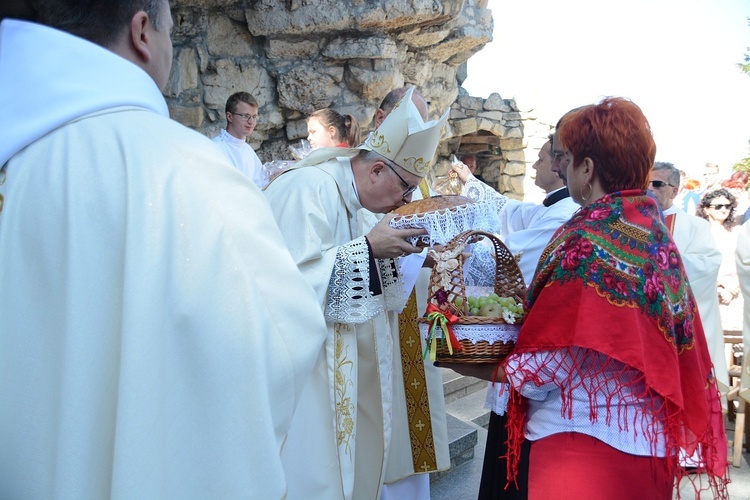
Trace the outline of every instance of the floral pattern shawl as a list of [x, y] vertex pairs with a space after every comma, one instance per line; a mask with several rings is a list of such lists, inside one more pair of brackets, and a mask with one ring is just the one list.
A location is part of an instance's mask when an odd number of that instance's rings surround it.
[[[727, 445], [718, 390], [698, 312], [677, 247], [660, 218], [655, 202], [641, 190], [628, 190], [609, 194], [578, 211], [555, 235], [541, 257], [526, 299], [527, 316], [521, 329], [513, 356], [538, 351], [564, 351], [574, 348], [604, 355], [629, 370], [635, 369], [642, 377], [637, 381], [611, 371], [615, 384], [587, 385], [585, 381], [603, 373], [601, 364], [584, 362], [571, 367], [558, 385], [563, 399], [563, 418], [571, 418], [570, 395], [575, 384], [586, 387], [592, 402], [602, 395], [609, 401], [608, 386], [638, 385], [647, 388], [643, 398], [660, 401], [658, 407], [644, 407], [637, 410], [650, 413], [660, 425], [647, 436], [655, 450], [658, 437], [666, 444], [667, 464], [677, 479], [686, 475], [678, 460], [680, 449], [690, 455], [698, 448], [715, 497], [726, 498]], [[518, 392], [512, 391], [509, 409], [509, 476], [514, 476], [525, 423], [525, 402]], [[534, 382], [536, 373], [514, 362], [514, 378]], [[591, 421], [600, 418], [592, 403], [590, 410]], [[622, 409], [608, 408], [606, 418]]]

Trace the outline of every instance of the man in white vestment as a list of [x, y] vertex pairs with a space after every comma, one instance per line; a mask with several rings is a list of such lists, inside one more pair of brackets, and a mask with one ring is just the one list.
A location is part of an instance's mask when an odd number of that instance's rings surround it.
[[248, 177], [261, 189], [266, 183], [262, 162], [252, 148], [247, 142], [247, 138], [251, 135], [257, 123], [259, 108], [258, 103], [254, 96], [246, 92], [238, 92], [231, 95], [228, 99], [225, 106], [225, 115], [227, 122], [226, 129], [221, 129], [219, 134], [213, 140], [225, 153], [237, 169]]
[[750, 402], [750, 373], [747, 368], [750, 364], [750, 324], [750, 220], [740, 227], [735, 257], [736, 267], [739, 281], [744, 300], [743, 317], [743, 332], [744, 358], [743, 367], [741, 375], [741, 383], [740, 396], [746, 401]]
[[168, 0], [36, 1], [25, 22], [5, 16], [16, 2], [0, 6], [0, 324], [0, 498], [37, 499], [68, 498], [282, 498], [288, 495], [288, 482], [300, 480], [282, 466], [281, 449], [301, 393], [328, 332], [316, 296], [291, 257], [262, 193], [230, 164], [209, 139], [171, 120], [160, 89], [166, 84], [172, 63], [171, 16]]
[[315, 373], [303, 391], [302, 408], [295, 416], [282, 456], [286, 464], [316, 483], [304, 491], [290, 491], [290, 498], [378, 498], [384, 480], [391, 426], [393, 342], [386, 311], [399, 311], [405, 306], [406, 292], [395, 258], [419, 252], [407, 239], [425, 232], [420, 229], [394, 229], [388, 224], [392, 216], [386, 216], [373, 227], [364, 215], [363, 208], [375, 214], [384, 214], [410, 201], [413, 192], [430, 169], [447, 113], [439, 120], [426, 123], [413, 103], [410, 90], [381, 125], [359, 149], [327, 148], [314, 151], [292, 169], [273, 180], [265, 191], [279, 226], [299, 267], [318, 293], [319, 308], [325, 311], [329, 329], [328, 344], [321, 353]]
[[[427, 290], [431, 268], [421, 268], [426, 255], [426, 251], [399, 260], [401, 270], [418, 268], [416, 283], [402, 312], [388, 312], [388, 320], [394, 344], [393, 353], [393, 406], [391, 424], [391, 436], [381, 500], [400, 500], [404, 498], [430, 500], [430, 473], [450, 468], [450, 454], [447, 430], [447, 418], [441, 369], [424, 360], [423, 353], [425, 343], [419, 331], [417, 319], [422, 316], [427, 306]], [[373, 123], [376, 130], [410, 88], [401, 87], [392, 90], [385, 96], [374, 116]], [[412, 94], [412, 101], [424, 120], [428, 120], [428, 105], [424, 98], [415, 89]], [[426, 178], [419, 183], [419, 188], [412, 194], [412, 202], [432, 196]], [[364, 220], [369, 220], [372, 228], [381, 217], [363, 209]]]
[[[532, 282], [540, 256], [556, 230], [571, 218], [579, 206], [570, 196], [564, 181], [558, 173], [566, 170], [555, 164], [552, 152], [553, 136], [539, 150], [537, 161], [531, 166], [535, 171], [535, 184], [547, 193], [542, 204], [506, 199], [500, 214], [503, 242], [516, 259], [527, 287]], [[499, 389], [497, 384], [489, 383], [485, 407], [491, 410], [479, 495], [481, 500], [525, 498], [525, 485], [521, 480], [518, 491], [513, 483], [506, 488], [505, 443], [507, 439], [505, 408], [508, 396], [498, 397]], [[465, 184], [462, 194], [478, 201], [503, 196], [487, 185], [478, 181], [462, 163], [453, 167]]]
[[650, 174], [649, 189], [657, 200], [663, 212], [666, 225], [672, 236], [683, 261], [691, 289], [695, 297], [714, 368], [717, 381], [721, 392], [726, 393], [729, 384], [723, 333], [719, 310], [719, 303], [716, 287], [722, 256], [713, 239], [709, 221], [684, 212], [673, 203], [679, 189], [680, 172], [671, 162], [656, 162]]

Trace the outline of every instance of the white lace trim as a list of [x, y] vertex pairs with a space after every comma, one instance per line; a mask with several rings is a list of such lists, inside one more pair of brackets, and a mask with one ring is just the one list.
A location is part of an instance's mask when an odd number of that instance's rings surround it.
[[[484, 239], [479, 242], [470, 246], [469, 249], [471, 256], [464, 262], [463, 267], [464, 279], [466, 286], [489, 287], [494, 287], [496, 261], [494, 253], [494, 248], [483, 243]], [[466, 295], [470, 295], [468, 291]]]
[[484, 405], [484, 408], [488, 409], [500, 416], [504, 415], [506, 411], [510, 393], [509, 384], [498, 382], [495, 383], [489, 382]]
[[[454, 333], [458, 340], [468, 340], [475, 344], [480, 341], [485, 341], [491, 344], [498, 342], [506, 343], [511, 341], [515, 342], [518, 336], [520, 325], [516, 324], [496, 323], [483, 325], [482, 324], [472, 325], [467, 325], [457, 324], [451, 325]], [[421, 335], [427, 340], [429, 333], [429, 324], [425, 323], [419, 323]], [[442, 337], [442, 328], [438, 326], [435, 331], [437, 337]]]
[[508, 198], [500, 194], [493, 188], [472, 176], [471, 175], [465, 184], [462, 190], [462, 195], [471, 199], [478, 203], [488, 202], [499, 203], [499, 208], [503, 207]]
[[369, 285], [369, 252], [365, 237], [362, 236], [346, 244], [339, 246], [329, 284], [325, 316], [328, 321], [349, 324], [363, 323], [384, 311], [384, 301], [382, 296], [372, 296]]
[[498, 193], [497, 197], [487, 199], [481, 202], [417, 214], [394, 217], [390, 222], [391, 226], [398, 229], [411, 228], [423, 228], [427, 230], [427, 234], [410, 238], [410, 242], [415, 245], [421, 243], [427, 246], [444, 245], [459, 234], [467, 230], [479, 230], [499, 234], [501, 230], [501, 223], [499, 214], [507, 199]]
[[399, 312], [403, 310], [408, 299], [409, 292], [405, 290], [405, 285], [396, 271], [396, 261], [392, 259], [383, 259], [376, 261], [378, 265], [382, 282], [385, 305], [386, 310], [390, 311]]

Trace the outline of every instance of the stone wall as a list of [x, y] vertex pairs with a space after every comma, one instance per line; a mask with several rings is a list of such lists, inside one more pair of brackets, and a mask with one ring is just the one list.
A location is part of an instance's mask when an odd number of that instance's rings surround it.
[[252, 93], [260, 103], [260, 120], [249, 140], [263, 161], [290, 158], [288, 144], [306, 136], [305, 116], [317, 108], [330, 107], [356, 117], [367, 131], [378, 104], [389, 90], [407, 84], [415, 85], [430, 103], [432, 119], [451, 106], [451, 124], [441, 146], [438, 169], [446, 170], [448, 156], [458, 136], [486, 134], [500, 138], [489, 154], [479, 156], [484, 177], [502, 191], [520, 197], [524, 191], [522, 178], [526, 169], [524, 125], [534, 117], [520, 111], [513, 101], [504, 100], [496, 93], [485, 100], [468, 96], [459, 85], [465, 76], [467, 59], [492, 39], [492, 17], [483, 0], [173, 0], [175, 65], [166, 92], [172, 117], [212, 138], [224, 124], [224, 105], [228, 96], [240, 90]]

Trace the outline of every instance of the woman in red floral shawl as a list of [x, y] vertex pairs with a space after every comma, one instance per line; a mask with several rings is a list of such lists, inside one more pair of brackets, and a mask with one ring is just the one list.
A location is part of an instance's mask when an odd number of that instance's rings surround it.
[[674, 486], [686, 474], [678, 459], [686, 454], [700, 456], [698, 472], [708, 474], [704, 482], [716, 498], [726, 498], [727, 451], [719, 395], [696, 306], [677, 248], [661, 221], [656, 203], [645, 192], [656, 149], [648, 122], [637, 105], [623, 98], [606, 98], [599, 104], [586, 106], [569, 115], [557, 133], [568, 160], [567, 175], [569, 192], [582, 207], [558, 232], [542, 255], [527, 297], [527, 314], [514, 351], [504, 362], [500, 371], [513, 387], [509, 409], [509, 444], [510, 476], [523, 435], [532, 442], [529, 471], [529, 499], [672, 499]]

